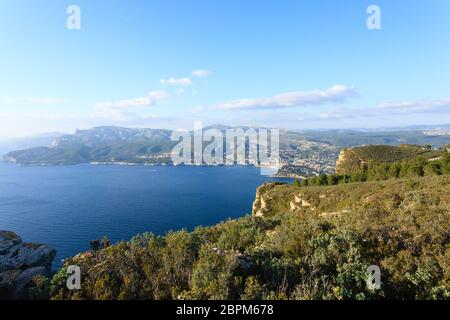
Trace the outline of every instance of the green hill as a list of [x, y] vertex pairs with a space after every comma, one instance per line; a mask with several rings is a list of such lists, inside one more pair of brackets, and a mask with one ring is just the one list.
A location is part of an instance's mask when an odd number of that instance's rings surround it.
[[336, 165], [336, 172], [339, 174], [343, 174], [350, 173], [362, 168], [366, 167], [371, 163], [389, 163], [402, 160], [413, 159], [420, 155], [421, 157], [430, 158], [440, 154], [439, 151], [433, 151], [430, 146], [404, 145], [395, 146], [385, 145], [368, 145], [370, 146], [365, 146], [343, 149], [340, 154], [339, 158]]
[[[356, 154], [361, 154], [360, 150], [349, 149], [343, 150], [339, 159], [336, 165], [336, 174], [324, 174], [317, 176], [304, 179], [301, 182], [295, 181], [296, 185], [308, 186], [344, 184], [354, 182], [377, 181], [396, 178], [420, 177], [446, 174], [450, 173], [450, 153], [445, 147], [438, 150], [431, 150], [424, 148], [414, 146], [418, 152], [414, 157], [414, 152], [407, 152], [394, 156], [378, 156], [378, 158], [372, 157], [372, 159], [362, 161]], [[391, 150], [397, 150], [399, 149], [385, 146], [377, 146], [377, 148], [370, 148], [369, 151], [378, 150], [382, 148], [387, 147]], [[382, 161], [379, 159], [395, 159], [395, 158], [403, 160], [389, 161]], [[368, 154], [367, 150], [363, 150]]]
[[88, 130], [79, 130], [73, 135], [66, 135], [56, 138], [49, 147], [40, 147], [10, 152], [4, 157], [6, 161], [20, 164], [31, 165], [35, 164], [42, 165], [67, 165], [94, 162], [100, 162], [157, 163], [160, 161], [164, 162], [170, 158], [169, 154], [175, 143], [170, 140], [171, 131], [167, 130], [149, 129], [132, 129], [116, 127], [98, 127]]
[[[109, 246], [109, 241], [97, 242], [92, 251], [81, 254], [68, 260], [52, 280], [51, 294], [54, 299], [358, 299], [450, 299], [450, 175], [397, 179], [328, 186], [302, 187], [283, 184], [266, 184], [258, 189], [252, 215], [236, 220], [231, 220], [212, 227], [200, 227], [192, 232], [183, 231], [171, 232], [164, 237], [147, 234], [137, 236], [130, 241]], [[79, 265], [84, 276], [81, 291], [70, 291], [65, 287], [67, 265]], [[381, 290], [371, 290], [366, 287], [367, 266], [378, 265], [383, 273]]]
[[[55, 299], [323, 299], [331, 300], [382, 299], [450, 299], [450, 153], [444, 149], [435, 151], [415, 146], [402, 147], [404, 153], [382, 156], [378, 154], [383, 147], [364, 148], [365, 155], [395, 162], [371, 162], [365, 167], [345, 175], [324, 175], [302, 181], [302, 185], [295, 184], [269, 183], [258, 188], [253, 206], [252, 214], [240, 219], [230, 220], [211, 227], [199, 227], [191, 232], [184, 230], [167, 233], [164, 237], [151, 234], [136, 235], [132, 240], [111, 245], [107, 238], [91, 241], [91, 250], [66, 260], [63, 266], [51, 279], [40, 277], [28, 289], [29, 298], [44, 297]], [[83, 275], [81, 290], [67, 290], [67, 268], [70, 264], [80, 266]], [[367, 286], [367, 267], [376, 265], [381, 269], [381, 289], [374, 290]]]

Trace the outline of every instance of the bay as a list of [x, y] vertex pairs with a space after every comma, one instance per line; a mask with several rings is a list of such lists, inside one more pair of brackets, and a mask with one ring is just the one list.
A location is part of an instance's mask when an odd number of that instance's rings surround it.
[[58, 250], [54, 265], [58, 266], [62, 259], [89, 249], [89, 240], [108, 236], [112, 242], [129, 239], [139, 233], [148, 232], [163, 235], [170, 230], [192, 229], [199, 225], [208, 226], [230, 218], [235, 218], [250, 214], [257, 187], [267, 181], [291, 182], [291, 179], [275, 178], [260, 175], [259, 168], [247, 166], [224, 167], [168, 166], [101, 166], [87, 165], [65, 166], [21, 166], [0, 162], [0, 230], [9, 230], [17, 233], [27, 242], [45, 243]]

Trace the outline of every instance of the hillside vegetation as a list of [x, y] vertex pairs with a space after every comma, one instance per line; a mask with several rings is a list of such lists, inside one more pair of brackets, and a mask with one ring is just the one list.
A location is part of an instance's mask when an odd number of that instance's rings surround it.
[[[52, 280], [50, 294], [53, 299], [375, 299], [450, 299], [450, 174], [423, 177], [405, 178], [327, 186], [302, 187], [293, 185], [267, 184], [259, 189], [252, 216], [225, 222], [212, 227], [200, 227], [192, 232], [185, 231], [171, 232], [164, 237], [147, 234], [137, 236], [130, 241], [110, 246], [107, 241], [90, 251], [70, 259]], [[81, 266], [83, 277], [82, 289], [78, 291], [67, 291], [65, 284], [67, 266], [73, 264]], [[369, 290], [366, 285], [367, 275], [366, 270], [369, 265], [378, 265], [382, 271], [382, 290]]]
[[[349, 173], [351, 179], [335, 185], [308, 185], [269, 183], [258, 188], [252, 214], [240, 219], [227, 221], [211, 227], [199, 227], [191, 232], [184, 230], [169, 233], [164, 236], [157, 236], [149, 233], [135, 236], [131, 241], [110, 245], [108, 238], [91, 242], [92, 250], [68, 259], [52, 279], [40, 277], [29, 289], [29, 297], [60, 299], [321, 299], [333, 300], [354, 299], [450, 299], [450, 158], [447, 150], [439, 150], [439, 158], [417, 158], [373, 165], [364, 168], [368, 178], [361, 182], [352, 182], [355, 172]], [[82, 274], [81, 290], [68, 290], [66, 286], [67, 268], [71, 265], [80, 266]], [[367, 268], [373, 265], [379, 266], [382, 273], [381, 289], [373, 290], [367, 286]], [[398, 166], [401, 173], [395, 177], [371, 174], [386, 165], [389, 170]], [[331, 181], [333, 175], [327, 175], [324, 180]]]
[[440, 153], [437, 151], [433, 151], [430, 146], [423, 147], [415, 145], [401, 145], [397, 146], [383, 145], [369, 145], [359, 147], [344, 149], [341, 152], [336, 165], [336, 173], [341, 174], [346, 174], [361, 169], [366, 168], [371, 164], [389, 163], [402, 160], [414, 159], [420, 155], [422, 158], [431, 158]]
[[381, 145], [368, 145], [370, 146], [365, 146], [353, 148], [352, 149], [355, 154], [362, 159], [370, 160], [380, 162], [391, 162], [400, 160], [405, 159], [409, 159], [414, 158], [420, 154], [424, 154], [431, 151], [431, 147], [423, 147], [415, 145], [401, 145], [397, 146]]
[[[432, 150], [428, 148], [413, 146], [403, 146], [399, 147], [385, 146], [369, 146], [357, 148], [344, 149], [341, 153], [338, 161], [336, 165], [336, 175], [323, 175], [302, 180], [302, 185], [335, 185], [340, 183], [359, 182], [375, 180], [385, 180], [391, 178], [398, 178], [444, 174], [450, 172], [449, 161], [450, 155], [446, 148], [442, 148], [438, 150]], [[383, 155], [378, 154], [383, 150], [387, 152]]]

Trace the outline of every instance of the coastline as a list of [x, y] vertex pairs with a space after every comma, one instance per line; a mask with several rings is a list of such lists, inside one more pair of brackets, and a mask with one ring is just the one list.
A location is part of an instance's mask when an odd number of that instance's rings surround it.
[[[134, 162], [125, 162], [121, 161], [117, 162], [108, 161], [104, 162], [100, 161], [95, 161], [83, 163], [56, 163], [58, 164], [50, 163], [34, 163], [24, 164], [11, 161], [4, 160], [0, 162], [1, 163], [9, 164], [27, 167], [48, 167], [75, 166], [79, 165], [102, 166], [119, 166], [126, 167], [149, 166], [159, 166], [176, 167], [185, 166], [194, 167], [192, 166], [201, 167], [237, 167], [235, 166], [249, 167], [249, 166], [262, 169], [277, 170], [270, 167], [253, 165], [242, 165], [238, 164], [228, 165], [224, 164], [214, 165], [201, 164], [203, 165], [189, 164], [176, 165], [165, 163], [156, 163]], [[295, 174], [285, 173], [275, 173], [273, 174], [264, 174], [268, 177], [273, 178], [278, 178], [295, 179], [300, 180], [307, 179], [307, 177]]]

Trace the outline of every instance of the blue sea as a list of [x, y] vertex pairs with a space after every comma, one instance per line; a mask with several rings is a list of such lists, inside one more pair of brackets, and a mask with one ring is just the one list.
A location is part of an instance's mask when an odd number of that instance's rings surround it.
[[273, 178], [260, 175], [260, 169], [252, 167], [200, 167], [188, 166], [182, 167], [160, 166], [101, 166], [87, 165], [42, 167], [38, 166], [20, 166], [0, 162], [0, 230], [9, 230], [17, 233], [27, 242], [45, 243], [57, 249], [57, 256], [53, 265], [58, 266], [61, 260], [89, 249], [89, 240], [108, 236], [111, 241], [128, 240], [138, 233], [148, 232], [163, 235], [169, 230], [192, 229], [199, 225], [208, 226], [230, 218], [240, 217], [251, 213], [251, 209], [257, 187], [267, 181], [291, 182], [291, 179]]

